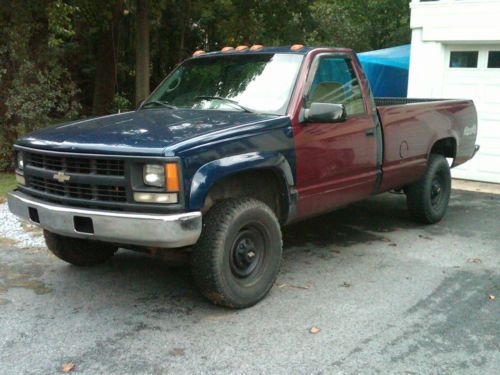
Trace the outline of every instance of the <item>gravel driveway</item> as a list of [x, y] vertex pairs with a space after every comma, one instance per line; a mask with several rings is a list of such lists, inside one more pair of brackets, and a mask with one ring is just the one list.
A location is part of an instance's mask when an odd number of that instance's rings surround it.
[[[107, 264], [91, 269], [76, 268], [58, 260], [41, 247], [39, 234], [16, 241], [0, 239], [0, 374], [52, 374], [60, 372], [64, 363], [74, 363], [73, 373], [92, 374], [166, 373], [373, 374], [500, 374], [500, 195], [454, 191], [449, 212], [442, 222], [433, 226], [418, 226], [409, 219], [403, 196], [386, 194], [286, 229], [284, 263], [276, 285], [264, 301], [247, 310], [233, 311], [215, 307], [205, 302], [195, 290], [187, 267], [174, 267], [154, 258], [122, 250]], [[0, 231], [3, 236], [16, 237], [17, 224], [10, 221], [11, 229], [5, 229], [10, 219], [2, 205]]]

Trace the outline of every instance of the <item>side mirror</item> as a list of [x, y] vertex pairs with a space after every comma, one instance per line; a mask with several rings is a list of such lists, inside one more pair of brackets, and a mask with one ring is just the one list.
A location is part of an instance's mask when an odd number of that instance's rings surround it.
[[342, 104], [320, 103], [311, 103], [310, 108], [306, 109], [304, 113], [304, 118], [306, 122], [319, 123], [333, 123], [344, 122], [347, 116], [345, 106]]

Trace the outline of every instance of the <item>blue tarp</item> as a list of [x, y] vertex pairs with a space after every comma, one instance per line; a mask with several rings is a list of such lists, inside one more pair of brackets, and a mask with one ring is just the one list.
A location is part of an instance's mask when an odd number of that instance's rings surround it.
[[410, 54], [410, 44], [401, 46], [361, 53], [357, 55], [365, 71], [375, 97], [406, 97], [407, 95]]

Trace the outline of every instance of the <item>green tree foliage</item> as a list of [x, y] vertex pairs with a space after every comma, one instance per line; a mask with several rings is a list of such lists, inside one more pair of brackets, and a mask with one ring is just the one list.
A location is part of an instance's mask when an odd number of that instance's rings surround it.
[[59, 55], [56, 41], [61, 35], [62, 29], [55, 30], [52, 20], [61, 16], [56, 7], [59, 1], [48, 1], [27, 0], [16, 2], [2, 2], [0, 6], [0, 38], [3, 42], [0, 49], [0, 169], [10, 169], [12, 152], [10, 146], [18, 136], [56, 121], [73, 117], [78, 114], [80, 106], [76, 98], [78, 91], [67, 68], [63, 64]]
[[358, 0], [352, 1], [334, 0], [314, 1], [310, 6], [311, 13], [316, 27], [308, 34], [307, 42], [353, 48], [358, 51], [364, 51], [378, 49], [408, 43], [410, 39], [409, 16], [409, 0]]
[[[348, 47], [363, 51], [409, 43], [409, 0], [148, 0], [149, 46], [137, 45], [137, 26], [138, 5], [146, 0], [12, 0], [0, 2], [0, 141], [0, 169], [10, 168], [11, 164], [11, 146], [16, 137], [32, 130], [79, 116], [96, 115], [131, 109], [136, 103], [136, 56], [138, 51], [149, 54], [150, 87], [155, 87], [173, 67], [197, 49], [212, 51], [227, 45], [235, 46], [240, 44], [289, 45], [296, 43]], [[142, 87], [147, 87], [142, 77]], [[142, 61], [148, 60], [142, 54]]]

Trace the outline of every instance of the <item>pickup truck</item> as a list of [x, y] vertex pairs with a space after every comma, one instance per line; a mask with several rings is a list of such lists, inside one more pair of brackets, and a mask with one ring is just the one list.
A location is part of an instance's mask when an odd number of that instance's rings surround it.
[[189, 253], [195, 282], [202, 294], [213, 303], [234, 308], [248, 307], [262, 300], [272, 287], [278, 274], [282, 256], [282, 226], [391, 190], [405, 192], [409, 214], [420, 223], [431, 224], [441, 220], [447, 208], [451, 188], [450, 167], [460, 165], [473, 157], [476, 151], [477, 117], [473, 102], [469, 100], [441, 100], [374, 98], [356, 55], [351, 49], [317, 48], [295, 45], [291, 47], [242, 46], [209, 53], [198, 51], [176, 68], [136, 110], [54, 126], [22, 137], [15, 144], [17, 188], [8, 195], [8, 205], [14, 214], [43, 228], [48, 249], [61, 259], [77, 266], [92, 266], [106, 261], [120, 248], [142, 251], [180, 249]]

